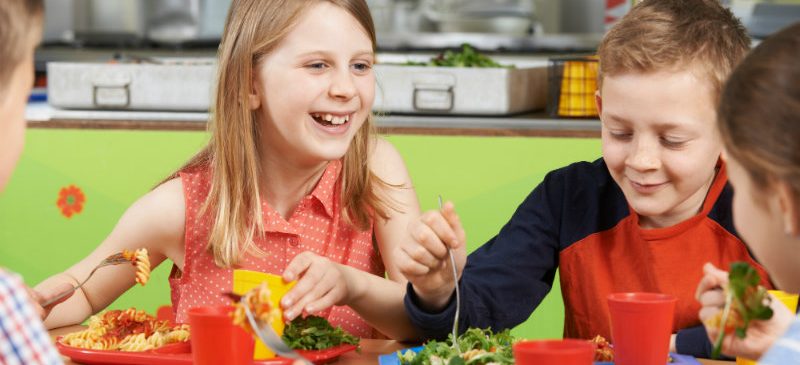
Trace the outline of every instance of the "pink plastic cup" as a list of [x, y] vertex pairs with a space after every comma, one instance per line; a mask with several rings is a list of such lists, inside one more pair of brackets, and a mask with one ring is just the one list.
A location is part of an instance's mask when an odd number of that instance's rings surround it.
[[198, 365], [216, 365], [220, 364], [241, 365], [249, 365], [253, 363], [254, 338], [238, 326], [234, 326], [230, 314], [233, 310], [233, 306], [225, 305], [217, 306], [202, 306], [189, 309], [189, 318], [193, 364]]
[[614, 349], [615, 365], [664, 365], [668, 358], [670, 337], [672, 333], [674, 310], [677, 299], [671, 295], [654, 293], [615, 293], [608, 296], [608, 302], [611, 319], [611, 324]]
[[518, 342], [513, 345], [513, 352], [516, 364], [521, 365], [592, 365], [595, 350], [593, 345], [587, 341], [574, 339], [564, 339], [562, 340], [526, 340]]

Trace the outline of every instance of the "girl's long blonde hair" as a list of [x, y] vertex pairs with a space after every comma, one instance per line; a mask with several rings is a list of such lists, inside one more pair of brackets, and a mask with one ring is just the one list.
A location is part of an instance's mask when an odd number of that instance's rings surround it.
[[[254, 236], [263, 234], [264, 230], [260, 191], [261, 161], [259, 156], [260, 130], [255, 112], [250, 110], [248, 101], [255, 66], [281, 42], [310, 4], [327, 1], [347, 11], [357, 19], [369, 36], [375, 51], [376, 41], [374, 26], [365, 0], [235, 0], [231, 4], [218, 54], [217, 88], [209, 128], [212, 135], [209, 144], [166, 180], [178, 177], [178, 172], [201, 168], [210, 168], [212, 176], [210, 192], [200, 214], [210, 214], [212, 218], [208, 247], [214, 256], [217, 266], [234, 267], [246, 252], [263, 253], [253, 242]], [[387, 211], [392, 207], [382, 188], [389, 186], [371, 172], [368, 161], [368, 152], [375, 132], [370, 115], [355, 136], [344, 156], [340, 182], [342, 214], [345, 220], [361, 230], [369, 229], [373, 216], [387, 217]]]

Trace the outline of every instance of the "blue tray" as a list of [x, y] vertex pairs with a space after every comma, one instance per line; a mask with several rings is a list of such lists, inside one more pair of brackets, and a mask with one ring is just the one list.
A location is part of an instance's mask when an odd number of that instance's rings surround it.
[[[689, 355], [683, 355], [671, 353], [670, 354], [673, 360], [673, 362], [666, 365], [682, 364], [685, 365], [700, 365], [700, 363], [693, 357]], [[396, 351], [395, 353], [380, 355], [379, 358], [379, 365], [401, 365], [397, 355]], [[613, 365], [613, 362], [595, 362], [594, 365]], [[410, 348], [411, 351], [417, 352], [421, 351], [422, 346]], [[410, 349], [404, 349], [403, 352]]]

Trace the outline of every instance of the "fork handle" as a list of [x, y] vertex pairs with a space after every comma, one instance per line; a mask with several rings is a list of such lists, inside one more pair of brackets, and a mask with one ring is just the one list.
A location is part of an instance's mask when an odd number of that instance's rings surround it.
[[42, 307], [47, 307], [69, 295], [80, 287], [80, 285], [67, 290], [48, 300], [41, 304]]
[[55, 297], [40, 305], [43, 307], [46, 307], [62, 299], [79, 288], [81, 288], [93, 275], [99, 268], [108, 265], [107, 263], [102, 263], [94, 268], [86, 278], [82, 282], [75, 286], [71, 289], [66, 290]]
[[245, 314], [253, 330], [260, 340], [269, 348], [277, 354], [284, 357], [292, 359], [299, 360], [304, 364], [309, 365], [314, 365], [312, 362], [301, 355], [294, 350], [288, 347], [283, 341], [272, 329], [268, 323], [264, 323], [259, 320], [257, 321], [246, 303], [241, 303], [244, 307]]
[[62, 299], [79, 288], [81, 288], [94, 274], [99, 268], [111, 265], [114, 265], [126, 262], [129, 262], [124, 257], [122, 253], [118, 253], [105, 258], [100, 264], [93, 268], [93, 269], [85, 279], [76, 286], [61, 293], [47, 301], [41, 304], [42, 307], [46, 307]]

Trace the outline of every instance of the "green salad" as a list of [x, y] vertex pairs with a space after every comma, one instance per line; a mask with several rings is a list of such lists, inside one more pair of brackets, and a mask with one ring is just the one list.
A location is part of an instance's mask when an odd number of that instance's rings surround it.
[[402, 365], [487, 365], [491, 364], [504, 365], [514, 364], [512, 349], [513, 338], [508, 329], [495, 334], [489, 329], [483, 330], [475, 328], [471, 328], [457, 338], [457, 343], [461, 351], [461, 357], [452, 345], [452, 334], [446, 342], [432, 341], [427, 342], [418, 354], [411, 350], [398, 351], [398, 357]]
[[304, 350], [321, 350], [345, 344], [359, 345], [359, 338], [348, 333], [339, 327], [334, 328], [325, 318], [314, 316], [308, 316], [304, 318], [299, 317], [291, 321], [284, 330], [283, 339], [290, 348]]
[[448, 50], [426, 62], [416, 62], [410, 61], [405, 65], [422, 66], [447, 67], [464, 67], [487, 68], [509, 68], [514, 66], [504, 66], [498, 63], [487, 56], [477, 52], [474, 48], [467, 44], [462, 44], [462, 50], [457, 52]]

